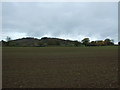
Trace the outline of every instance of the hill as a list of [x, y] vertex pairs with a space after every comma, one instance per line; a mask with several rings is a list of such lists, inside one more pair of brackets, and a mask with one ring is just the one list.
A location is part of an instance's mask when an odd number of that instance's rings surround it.
[[6, 41], [2, 41], [2, 46], [14, 46], [21, 47], [19, 46], [24, 47], [39, 47], [54, 46], [80, 46], [81, 44], [81, 42], [69, 40], [67, 40], [56, 38], [42, 37], [44, 38], [39, 39], [31, 37], [26, 37], [28, 38], [24, 38], [13, 40], [11, 40], [7, 42]]

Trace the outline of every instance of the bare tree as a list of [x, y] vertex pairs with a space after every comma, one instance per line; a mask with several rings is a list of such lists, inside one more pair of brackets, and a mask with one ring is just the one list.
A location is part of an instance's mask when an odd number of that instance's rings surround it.
[[11, 37], [7, 36], [6, 39], [6, 40], [8, 43], [11, 39]]
[[7, 43], [6, 41], [6, 44], [8, 47], [10, 45], [11, 37], [7, 36], [6, 39]]

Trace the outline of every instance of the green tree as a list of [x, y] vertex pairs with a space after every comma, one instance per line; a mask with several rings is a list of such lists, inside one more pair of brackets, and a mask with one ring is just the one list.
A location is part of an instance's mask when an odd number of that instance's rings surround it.
[[120, 45], [120, 42], [118, 42], [118, 45]]
[[84, 38], [82, 41], [82, 42], [85, 46], [89, 45], [90, 41], [89, 38]]
[[82, 44], [80, 42], [76, 40], [75, 42], [74, 40], [74, 45], [78, 47], [79, 46]]
[[107, 39], [105, 39], [104, 42], [105, 45], [114, 45], [113, 40]]
[[90, 44], [92, 46], [96, 46], [97, 44], [97, 42], [95, 41], [91, 41]]

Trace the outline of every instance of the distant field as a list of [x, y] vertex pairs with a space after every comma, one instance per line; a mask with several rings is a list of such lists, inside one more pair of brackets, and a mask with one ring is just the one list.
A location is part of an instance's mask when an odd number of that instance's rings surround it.
[[9, 47], [3, 48], [3, 57], [2, 61], [3, 69], [3, 88], [114, 88], [118, 87], [118, 80], [117, 76], [118, 68], [117, 64], [118, 62], [118, 47], [111, 47], [107, 46], [109, 47]]

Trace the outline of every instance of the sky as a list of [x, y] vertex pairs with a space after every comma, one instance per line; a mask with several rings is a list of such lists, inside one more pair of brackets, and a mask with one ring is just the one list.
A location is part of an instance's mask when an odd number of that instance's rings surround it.
[[5, 40], [7, 36], [11, 37], [11, 39], [16, 39], [26, 37], [33, 37], [37, 38], [46, 37], [53, 37], [65, 39], [76, 40], [80, 41], [84, 38], [88, 37], [91, 41], [96, 40], [103, 40], [107, 38], [114, 39], [115, 44], [116, 43], [118, 42], [118, 3], [116, 2], [5, 2], [3, 3], [2, 4], [2, 39]]

